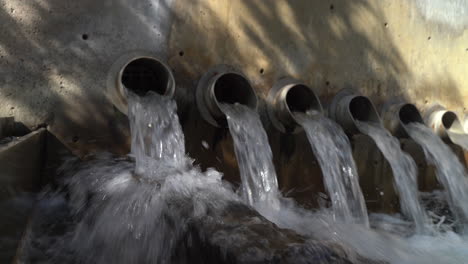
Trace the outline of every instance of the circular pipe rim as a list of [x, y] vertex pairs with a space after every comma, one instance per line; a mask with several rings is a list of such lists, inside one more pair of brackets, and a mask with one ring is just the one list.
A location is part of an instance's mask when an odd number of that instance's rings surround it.
[[350, 115], [353, 119], [354, 123], [357, 119], [357, 121], [372, 122], [380, 122], [380, 120], [375, 107], [369, 98], [361, 95], [357, 95], [350, 99], [348, 106], [348, 110]]
[[[369, 121], [378, 123], [382, 124], [381, 120], [377, 111], [374, 105], [371, 100], [367, 97], [358, 93], [355, 89], [345, 88], [338, 92], [333, 98], [328, 110], [330, 118], [331, 118], [341, 125], [345, 131], [349, 134], [356, 134], [360, 133], [360, 132], [356, 124], [357, 121]], [[364, 101], [368, 105], [367, 109], [369, 110], [365, 119], [356, 115], [355, 110], [351, 103], [356, 104], [356, 100]]]
[[434, 105], [427, 110], [425, 114], [425, 120], [429, 127], [438, 135], [447, 142], [451, 142], [450, 136], [448, 132], [451, 132], [459, 134], [465, 134], [462, 124], [457, 114], [453, 111], [448, 110], [444, 107], [440, 105]]
[[424, 124], [424, 122], [421, 114], [417, 108], [414, 104], [406, 103], [402, 105], [399, 108], [398, 114], [399, 120], [403, 125], [406, 125], [410, 123], [419, 123]]
[[169, 97], [173, 97], [175, 92], [175, 79], [173, 74], [170, 68], [163, 60], [159, 59], [157, 55], [150, 52], [144, 51], [134, 51], [123, 55], [116, 60], [111, 67], [108, 74], [107, 81], [106, 90], [106, 95], [111, 102], [118, 110], [126, 115], [128, 114], [128, 110], [127, 93], [126, 89], [122, 83], [121, 80], [125, 67], [129, 65], [132, 62], [139, 59], [148, 59], [156, 61], [159, 64], [167, 71], [168, 77], [168, 82], [165, 94], [164, 95]]
[[[218, 65], [206, 72], [199, 81], [196, 90], [196, 102], [199, 110], [203, 118], [209, 123], [217, 127], [227, 127], [227, 122], [225, 114], [221, 111], [221, 105], [223, 102], [228, 103], [239, 103], [248, 107], [255, 111], [258, 106], [258, 99], [255, 90], [248, 79], [243, 73], [228, 65]], [[231, 89], [227, 91], [227, 94], [219, 94], [219, 89], [227, 89], [225, 88], [221, 88], [216, 85], [222, 85], [218, 82], [224, 78], [238, 78], [238, 81], [243, 82], [243, 91], [246, 101], [236, 100], [229, 102], [229, 100], [223, 101], [227, 98], [229, 99], [233, 95], [239, 98], [239, 89]], [[233, 84], [229, 83], [227, 87]]]
[[[270, 119], [275, 127], [280, 131], [284, 133], [298, 133], [303, 130], [301, 125], [294, 112], [300, 112], [310, 116], [315, 111], [323, 114], [323, 108], [320, 99], [311, 87], [297, 80], [290, 78], [282, 78], [270, 90], [268, 97], [269, 104], [268, 105], [268, 112]], [[298, 103], [303, 105], [298, 108], [305, 108], [298, 111], [294, 111], [290, 102], [291, 96], [295, 96], [290, 92], [297, 93], [301, 93], [309, 99]], [[301, 95], [296, 95], [296, 98]]]
[[424, 121], [418, 109], [414, 104], [408, 103], [400, 99], [391, 99], [386, 102], [382, 108], [382, 112], [381, 114], [383, 123], [386, 129], [392, 134], [397, 137], [402, 138], [407, 138], [410, 136], [406, 130], [406, 126], [410, 123], [417, 123], [424, 124]]
[[424, 124], [424, 122], [421, 114], [417, 108], [414, 104], [399, 101], [397, 102], [390, 102], [392, 101], [386, 103], [382, 110], [383, 123], [386, 129], [390, 131], [394, 136], [402, 138], [407, 138], [410, 136], [406, 130], [406, 126], [410, 123], [417, 123]]
[[[167, 75], [166, 85], [165, 83], [164, 93], [160, 93], [160, 91], [151, 89], [151, 88], [147, 89], [146, 92], [153, 91], [161, 95], [169, 97], [173, 97], [175, 90], [175, 79], [170, 68], [164, 63], [158, 59], [154, 57], [146, 56], [137, 56], [130, 60], [124, 65], [122, 66], [117, 78], [118, 84], [118, 88], [121, 93], [127, 95], [127, 90], [131, 91], [134, 90], [125, 86], [123, 79], [126, 68], [131, 64], [139, 60], [147, 60], [157, 64], [157, 66], [162, 68], [165, 72], [163, 73]], [[140, 96], [145, 96], [136, 92], [134, 92]]]

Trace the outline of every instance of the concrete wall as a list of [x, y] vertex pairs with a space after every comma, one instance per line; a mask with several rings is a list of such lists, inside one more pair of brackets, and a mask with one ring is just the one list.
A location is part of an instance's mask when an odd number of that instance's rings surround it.
[[[262, 102], [276, 79], [285, 75], [301, 79], [317, 89], [322, 99], [327, 102], [339, 89], [349, 86], [358, 89], [378, 104], [395, 97], [403, 98], [423, 108], [437, 102], [461, 114], [465, 111], [468, 94], [468, 30], [468, 0], [343, 0], [327, 1], [295, 0], [256, 1], [250, 0], [217, 1], [201, 0], [48, 0], [38, 1], [0, 0], [0, 116], [12, 116], [32, 128], [43, 124], [77, 154], [82, 155], [98, 150], [107, 150], [122, 154], [128, 151], [128, 124], [126, 118], [112, 104], [108, 98], [106, 86], [109, 70], [118, 57], [133, 50], [142, 50], [153, 53], [168, 62], [174, 71], [177, 84], [176, 97], [179, 107], [179, 113], [186, 135], [188, 152], [204, 167], [214, 166], [226, 173], [226, 177], [236, 177], [237, 168], [230, 138], [226, 130], [213, 128], [201, 119], [194, 103], [196, 83], [203, 73], [216, 64], [231, 64], [242, 70], [253, 83], [261, 99], [260, 112], [269, 135], [281, 184], [285, 190], [293, 186], [310, 186], [307, 190], [314, 193], [321, 189], [319, 182], [320, 173], [304, 135], [286, 136], [275, 131], [266, 117]], [[207, 151], [201, 144], [202, 140], [209, 143], [210, 147]], [[304, 196], [311, 197], [304, 191]]]

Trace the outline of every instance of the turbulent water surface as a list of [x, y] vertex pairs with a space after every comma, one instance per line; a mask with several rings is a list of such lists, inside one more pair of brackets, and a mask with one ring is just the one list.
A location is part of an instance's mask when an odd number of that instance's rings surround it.
[[[413, 223], [400, 215], [370, 214], [370, 228], [364, 223], [338, 218], [334, 209], [323, 208], [312, 211], [300, 207], [292, 200], [282, 197], [279, 191], [266, 135], [256, 114], [240, 106], [224, 106], [236, 145], [236, 153], [249, 192], [243, 189], [240, 196], [222, 177], [220, 173], [212, 169], [203, 172], [192, 164], [191, 159], [185, 154], [184, 139], [176, 113], [176, 104], [153, 93], [143, 98], [130, 98], [129, 103], [129, 116], [132, 132], [132, 154], [127, 157], [115, 157], [108, 154], [97, 155], [85, 161], [67, 160], [62, 167], [54, 183], [38, 194], [21, 194], [0, 202], [1, 219], [0, 261], [8, 263], [14, 258], [17, 263], [328, 263], [360, 263], [364, 264], [377, 263], [410, 264], [427, 263], [465, 264], [468, 257], [468, 238], [454, 232], [454, 221], [446, 212], [449, 204], [443, 190], [423, 195], [424, 202], [436, 224], [432, 234], [413, 234]], [[319, 131], [314, 137], [326, 137], [326, 131]], [[320, 125], [334, 127], [323, 120], [316, 120]], [[335, 142], [331, 146], [342, 147], [343, 142]]]

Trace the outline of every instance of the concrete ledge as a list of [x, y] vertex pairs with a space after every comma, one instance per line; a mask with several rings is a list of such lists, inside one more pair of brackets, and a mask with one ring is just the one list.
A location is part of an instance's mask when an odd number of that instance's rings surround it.
[[13, 140], [0, 146], [0, 200], [11, 195], [19, 191], [30, 192], [38, 191], [40, 187], [40, 177], [44, 159], [45, 141], [46, 129], [42, 128], [27, 135]]

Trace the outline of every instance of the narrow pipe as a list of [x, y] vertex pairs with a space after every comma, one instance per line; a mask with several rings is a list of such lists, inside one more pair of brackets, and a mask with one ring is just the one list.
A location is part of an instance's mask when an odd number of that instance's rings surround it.
[[424, 119], [427, 125], [438, 135], [446, 142], [457, 143], [460, 137], [466, 137], [464, 129], [461, 121], [456, 113], [448, 110], [444, 107], [440, 105], [434, 105], [424, 112]]
[[249, 107], [256, 110], [258, 102], [258, 100], [255, 92], [247, 78], [239, 71], [228, 65], [218, 65], [211, 69], [203, 75], [198, 84], [196, 92], [196, 102], [200, 112], [205, 120], [216, 127], [225, 127], [227, 124], [225, 116], [221, 110], [220, 105], [224, 103], [233, 104], [238, 103]]
[[268, 108], [267, 108], [269, 117], [274, 126], [280, 131], [284, 133], [296, 133], [301, 132], [302, 128], [296, 118], [294, 113], [297, 112], [303, 113], [309, 115], [316, 113], [323, 113], [323, 109], [320, 101], [314, 90], [310, 87], [300, 82], [300, 81], [289, 78], [284, 78], [277, 81], [270, 91], [268, 97]]
[[402, 103], [396, 103], [385, 106], [382, 111], [382, 117], [384, 126], [391, 132], [394, 136], [402, 138], [408, 138], [409, 136], [406, 130], [406, 125], [410, 123], [419, 123], [424, 124], [423, 118], [418, 110], [415, 105], [408, 103]]
[[112, 67], [109, 74], [107, 83], [108, 95], [110, 99], [113, 103], [122, 113], [127, 114], [128, 109], [127, 100], [128, 90], [140, 96], [144, 96], [147, 92], [152, 91], [164, 96], [173, 97], [175, 89], [175, 79], [170, 69], [165, 63], [153, 56], [143, 53], [134, 52], [123, 56], [116, 61]]
[[343, 89], [334, 97], [328, 109], [329, 117], [331, 118], [341, 125], [347, 134], [356, 134], [360, 132], [356, 124], [357, 121], [361, 121], [381, 123], [381, 121], [377, 111], [374, 105], [369, 98], [359, 94], [353, 90], [349, 89]]

